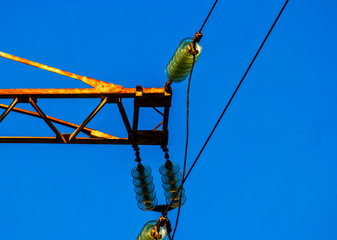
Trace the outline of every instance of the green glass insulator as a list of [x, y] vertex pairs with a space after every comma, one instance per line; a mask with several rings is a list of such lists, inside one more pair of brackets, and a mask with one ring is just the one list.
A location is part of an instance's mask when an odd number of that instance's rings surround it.
[[[144, 225], [144, 226], [136, 239], [137, 240], [156, 240], [152, 235], [151, 233], [153, 228], [154, 228], [157, 222], [158, 221], [153, 220], [148, 222]], [[166, 238], [167, 232], [165, 227], [160, 227], [160, 231], [159, 231], [161, 236], [162, 237], [157, 240], [163, 240]]]
[[133, 178], [133, 183], [135, 186], [134, 190], [135, 190], [137, 202], [138, 207], [142, 210], [147, 211], [154, 209], [157, 206], [158, 202], [157, 197], [156, 199], [155, 187], [153, 183], [153, 178], [151, 175], [151, 168], [148, 166], [140, 163], [132, 169], [131, 174]]
[[[184, 188], [181, 193], [180, 190], [178, 194], [177, 192], [179, 189], [182, 183], [182, 175], [179, 170], [180, 170], [180, 168], [178, 164], [170, 161], [169, 159], [168, 161], [160, 166], [159, 171], [162, 175], [161, 180], [162, 178], [163, 185], [162, 185], [165, 191], [166, 203], [170, 204], [172, 200], [173, 202], [171, 206], [174, 208], [176, 208], [183, 205], [184, 204], [186, 200]], [[177, 195], [174, 199], [174, 195], [177, 193]]]
[[[191, 52], [190, 54], [190, 46], [189, 46], [192, 41], [192, 38], [186, 38], [182, 40], [173, 56], [172, 57], [166, 67], [165, 72], [166, 75], [168, 79], [169, 79], [173, 82], [180, 82], [184, 80], [188, 75], [191, 71], [192, 66], [193, 62], [193, 56]], [[196, 63], [202, 51], [202, 47], [199, 42], [195, 44], [195, 48], [197, 51], [197, 53], [195, 57], [195, 61]]]

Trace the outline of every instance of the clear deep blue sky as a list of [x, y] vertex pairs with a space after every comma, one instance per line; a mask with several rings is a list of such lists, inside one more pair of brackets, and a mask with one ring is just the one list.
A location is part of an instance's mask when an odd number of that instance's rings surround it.
[[[337, 2], [333, 0], [319, 1], [291, 0], [202, 156], [186, 185], [187, 202], [182, 209], [179, 228], [175, 239], [287, 240], [337, 240], [337, 82]], [[129, 87], [162, 87], [165, 82], [164, 68], [182, 39], [193, 35], [199, 29], [213, 2], [204, 0], [132, 1], [36, 1], [3, 1], [1, 5], [1, 26], [0, 51], [5, 52], [72, 72]], [[142, 211], [137, 208], [130, 172], [135, 163], [133, 149], [129, 146], [1, 144], [0, 177], [0, 240], [95, 240], [134, 240], [144, 223], [158, 218], [160, 214]], [[282, 6], [283, 0], [230, 1], [220, 0], [204, 30], [203, 51], [193, 74], [190, 98], [190, 143], [188, 165], [191, 164]], [[88, 87], [79, 81], [54, 74], [5, 59], [0, 59], [1, 79], [0, 88], [45, 88]], [[182, 164], [185, 142], [186, 82], [173, 85], [173, 96], [169, 122], [169, 145], [171, 160]], [[81, 100], [40, 100], [39, 105], [47, 114], [80, 124], [96, 105], [97, 101]], [[0, 124], [0, 134], [10, 136], [30, 136], [53, 135], [41, 120], [12, 113]], [[126, 135], [116, 106], [109, 105], [87, 126], [119, 136]], [[158, 146], [141, 147], [142, 161], [152, 167], [159, 201], [163, 203], [164, 199], [158, 168], [164, 161], [164, 155]], [[146, 129], [157, 125], [156, 112], [148, 110], [143, 112], [141, 126]], [[128, 115], [132, 118], [132, 102], [125, 102]], [[168, 216], [174, 222], [177, 211], [173, 211]], [[32, 109], [22, 103], [18, 107]], [[65, 128], [60, 128], [64, 132], [71, 132]]]

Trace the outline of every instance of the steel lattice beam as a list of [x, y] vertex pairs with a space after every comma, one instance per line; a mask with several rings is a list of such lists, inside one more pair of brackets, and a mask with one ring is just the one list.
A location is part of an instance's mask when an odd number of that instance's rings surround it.
[[[0, 118], [0, 123], [11, 111], [43, 119], [56, 135], [55, 137], [14, 137], [0, 136], [0, 143], [55, 143], [78, 144], [109, 144], [166, 145], [168, 140], [168, 132], [167, 128], [169, 108], [171, 103], [171, 92], [164, 88], [143, 88], [137, 85], [137, 88], [124, 88], [119, 91], [104, 91], [95, 89], [0, 89], [0, 99], [13, 99], [13, 103], [9, 105], [0, 104], [0, 108], [5, 109]], [[61, 99], [85, 98], [96, 98], [101, 99], [101, 103], [93, 111], [80, 125], [78, 125], [45, 115], [37, 103], [39, 99]], [[85, 127], [87, 124], [105, 104], [116, 104], [119, 110], [128, 134], [128, 138], [122, 138], [114, 136], [92, 129]], [[161, 114], [163, 118], [161, 125], [163, 125], [162, 130], [157, 130], [157, 126], [154, 130], [138, 130], [139, 107], [163, 107], [165, 112]], [[130, 121], [124, 109], [122, 102], [123, 98], [134, 98], [134, 113], [132, 121]], [[57, 123], [76, 130], [72, 133], [62, 133], [57, 129], [53, 123]], [[35, 108], [36, 112], [14, 107], [18, 103], [29, 103]], [[79, 132], [85, 133], [89, 137], [76, 137]]]
[[[140, 85], [135, 88], [125, 88], [122, 86], [83, 76], [72, 73], [2, 52], [0, 52], [0, 56], [14, 61], [22, 63], [65, 76], [79, 80], [91, 86], [92, 88], [52, 89], [0, 89], [0, 99], [13, 99], [13, 102], [9, 105], [0, 104], [0, 108], [6, 109], [0, 116], [0, 123], [11, 111], [35, 117], [42, 118], [49, 127], [55, 133], [56, 137], [16, 137], [0, 136], [0, 143], [54, 143], [77, 144], [120, 144], [143, 145], [167, 145], [168, 137], [168, 116], [171, 103], [171, 89], [169, 85], [162, 88], [142, 88]], [[79, 125], [71, 123], [46, 115], [38, 105], [38, 99], [72, 99], [74, 98], [98, 98], [102, 101], [83, 122]], [[85, 127], [105, 105], [113, 103], [117, 105], [129, 137], [123, 138], [114, 136], [92, 129]], [[140, 107], [152, 107], [158, 112], [157, 107], [164, 107], [164, 113], [160, 113], [163, 118], [162, 122], [156, 126], [153, 130], [138, 130], [139, 112]], [[134, 98], [134, 113], [131, 127], [129, 119], [122, 103], [122, 98]], [[56, 123], [76, 130], [72, 133], [61, 133], [53, 123]], [[30, 103], [36, 111], [34, 112], [15, 107], [17, 103]], [[85, 133], [89, 137], [76, 137], [81, 132]], [[162, 130], [156, 130], [162, 125]]]

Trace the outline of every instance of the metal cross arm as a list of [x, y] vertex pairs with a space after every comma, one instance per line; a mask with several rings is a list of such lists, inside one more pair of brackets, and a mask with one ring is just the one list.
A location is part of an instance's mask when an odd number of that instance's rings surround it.
[[[135, 88], [125, 88], [121, 86], [78, 75], [67, 72], [7, 54], [0, 52], [0, 56], [4, 57], [59, 74], [78, 79], [93, 87], [94, 88], [77, 88], [55, 89], [0, 89], [0, 99], [14, 99], [10, 105], [0, 104], [0, 108], [4, 110], [0, 117], [0, 125], [10, 112], [15, 112], [43, 119], [50, 129], [55, 133], [55, 137], [16, 137], [0, 136], [0, 143], [55, 143], [78, 144], [113, 144], [146, 145], [166, 145], [168, 140], [168, 116], [171, 103], [171, 91], [166, 88], [142, 88], [140, 85]], [[46, 115], [38, 105], [38, 99], [78, 99], [85, 98], [90, 99], [97, 98], [101, 100], [98, 105], [80, 125], [68, 122]], [[116, 104], [124, 124], [128, 137], [118, 137], [86, 127], [86, 126], [106, 104]], [[161, 115], [162, 121], [152, 130], [138, 130], [139, 110], [141, 107], [148, 108], [152, 108]], [[132, 125], [131, 125], [122, 102], [124, 98], [134, 98], [134, 107]], [[54, 124], [56, 123], [74, 129], [73, 133], [61, 133]], [[16, 104], [29, 104], [34, 108], [36, 112], [16, 107]], [[85, 134], [89, 137], [77, 137], [80, 132]], [[160, 112], [156, 107], [164, 107], [164, 113]], [[162, 129], [158, 130], [161, 125]]]

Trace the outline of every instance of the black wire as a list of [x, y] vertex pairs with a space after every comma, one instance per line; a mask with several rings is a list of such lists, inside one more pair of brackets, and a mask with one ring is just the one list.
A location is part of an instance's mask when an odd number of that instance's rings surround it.
[[[193, 169], [203, 151], [208, 143], [214, 132], [221, 120], [228, 107], [232, 101], [235, 95], [242, 83], [250, 69], [259, 53], [274, 27], [286, 6], [289, 0], [286, 0], [286, 1], [278, 15], [269, 31], [263, 41], [255, 55], [249, 66], [244, 74], [235, 90], [227, 104], [216, 123], [208, 137], [200, 151], [185, 177], [182, 181], [182, 183], [180, 187], [173, 197], [172, 199], [176, 199], [175, 198], [181, 190], [184, 183]], [[166, 209], [163, 213], [163, 216], [167, 213], [168, 209], [172, 206], [173, 200], [172, 200]]]
[[[187, 106], [186, 128], [186, 141], [185, 150], [184, 163], [183, 170], [182, 179], [184, 179], [186, 170], [187, 156], [188, 149], [189, 133], [189, 97], [190, 87], [193, 70], [195, 63], [195, 54], [193, 54], [193, 59], [191, 71], [189, 77], [188, 85], [187, 90], [187, 98], [186, 102]], [[180, 197], [178, 210], [174, 230], [172, 236], [172, 240], [174, 239], [175, 234], [178, 224], [180, 214], [181, 206], [181, 199]], [[182, 198], [183, 183], [183, 181], [181, 185], [180, 195]]]
[[[182, 197], [182, 192], [184, 181], [185, 174], [186, 170], [187, 154], [188, 150], [188, 146], [189, 126], [189, 96], [191, 79], [193, 70], [195, 63], [195, 54], [193, 54], [193, 61], [191, 70], [189, 78], [188, 86], [187, 91], [187, 109], [186, 128], [186, 142], [185, 149], [184, 164], [183, 169], [182, 182], [180, 188], [181, 189], [177, 191], [176, 195], [180, 190], [180, 194]], [[180, 215], [181, 207], [181, 199], [180, 197], [178, 211], [176, 221], [174, 230], [172, 236], [172, 240], [174, 239], [175, 233], [177, 228]], [[219, 0], [216, 0], [213, 5], [207, 16], [202, 25], [199, 31], [200, 34], [201, 32], [212, 12], [214, 8], [218, 1]], [[170, 205], [172, 205], [172, 203], [175, 198], [177, 196], [175, 196], [171, 202]]]
[[171, 235], [171, 230], [172, 232], [171, 226], [171, 224], [168, 218], [167, 221], [165, 224], [167, 232], [168, 239], [171, 240], [172, 240]]
[[167, 234], [169, 240], [172, 240], [172, 238], [169, 232]]
[[[189, 78], [188, 86], [187, 91], [187, 109], [186, 128], [186, 142], [185, 151], [184, 162], [183, 171], [182, 180], [184, 180], [186, 169], [187, 156], [188, 148], [189, 125], [189, 98], [190, 86], [193, 69], [195, 62], [195, 55], [193, 55], [193, 61], [191, 71]], [[176, 221], [174, 230], [172, 236], [172, 240], [174, 239], [175, 233], [177, 228], [180, 215], [181, 207], [181, 199], [180, 197], [178, 211]], [[219, 0], [216, 0], [213, 5], [211, 9], [203, 23], [199, 31], [201, 34], [201, 32], [212, 12], [214, 8], [218, 1]], [[183, 185], [184, 181], [182, 181], [180, 192], [180, 193], [182, 197], [182, 193]]]
[[206, 23], [214, 8], [218, 1], [219, 0], [216, 0], [211, 9], [209, 13], [208, 14], [208, 15], [205, 20], [199, 31], [200, 32], [201, 32]]

